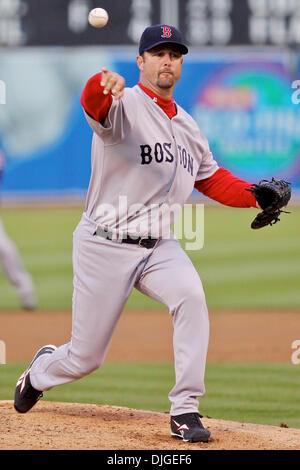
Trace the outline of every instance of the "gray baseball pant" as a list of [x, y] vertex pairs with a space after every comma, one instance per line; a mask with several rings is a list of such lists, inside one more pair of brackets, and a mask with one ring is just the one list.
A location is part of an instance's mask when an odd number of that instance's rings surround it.
[[[175, 238], [160, 240], [153, 250], [134, 245], [108, 240], [95, 235], [96, 224], [84, 214], [73, 235], [73, 259], [74, 283], [72, 317], [72, 333], [70, 342], [57, 348], [53, 353], [40, 356], [33, 364], [30, 374], [32, 386], [38, 390], [48, 390], [55, 386], [67, 383], [83, 377], [100, 367], [108, 350], [114, 330], [130, 294], [134, 287], [148, 296], [165, 304], [168, 308], [173, 320], [173, 341], [175, 372], [175, 385], [168, 395], [171, 402], [171, 415], [175, 415], [198, 411], [198, 397], [205, 393], [204, 379], [209, 333], [209, 323], [206, 302], [201, 281], [191, 261]], [[155, 337], [152, 345], [155, 347]]]

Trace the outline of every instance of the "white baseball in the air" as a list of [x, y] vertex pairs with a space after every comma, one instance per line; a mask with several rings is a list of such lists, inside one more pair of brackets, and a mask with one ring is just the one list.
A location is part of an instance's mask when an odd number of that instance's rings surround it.
[[109, 16], [106, 10], [102, 8], [95, 8], [89, 12], [88, 20], [91, 25], [92, 26], [96, 28], [101, 28], [105, 26], [107, 24]]

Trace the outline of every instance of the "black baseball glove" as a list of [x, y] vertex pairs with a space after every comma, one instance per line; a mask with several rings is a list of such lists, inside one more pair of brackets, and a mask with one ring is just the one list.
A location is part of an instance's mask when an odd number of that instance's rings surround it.
[[280, 209], [287, 205], [291, 197], [291, 190], [290, 183], [283, 180], [277, 180], [273, 177], [272, 180], [261, 180], [258, 184], [254, 184], [251, 188], [245, 190], [252, 192], [257, 202], [263, 211], [258, 213], [251, 225], [251, 229], [258, 229], [268, 225], [272, 225], [279, 221], [279, 216], [282, 212], [289, 213]]

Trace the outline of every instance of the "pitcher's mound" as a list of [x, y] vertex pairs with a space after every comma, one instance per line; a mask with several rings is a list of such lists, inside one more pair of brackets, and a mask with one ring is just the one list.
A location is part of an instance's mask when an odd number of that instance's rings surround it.
[[202, 422], [211, 432], [211, 440], [207, 443], [185, 443], [170, 436], [169, 423], [169, 414], [145, 411], [113, 406], [85, 404], [60, 403], [41, 401], [27, 414], [19, 414], [14, 410], [12, 401], [0, 401], [0, 449], [5, 450], [11, 449], [18, 450], [86, 450], [154, 450], [158, 449], [175, 450], [223, 449], [227, 450], [248, 449], [268, 450], [277, 449], [300, 449], [300, 429], [242, 423], [215, 419], [204, 417]]

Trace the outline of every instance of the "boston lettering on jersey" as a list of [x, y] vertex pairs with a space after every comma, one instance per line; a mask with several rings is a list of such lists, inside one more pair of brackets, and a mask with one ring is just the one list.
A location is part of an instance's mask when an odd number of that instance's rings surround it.
[[[148, 144], [144, 144], [140, 145], [141, 153], [141, 165], [150, 164], [154, 160], [158, 163], [166, 162], [170, 162], [170, 163], [174, 161], [174, 156], [171, 152], [171, 148], [172, 144], [166, 142], [162, 143], [156, 142], [153, 148]], [[193, 159], [183, 146], [177, 145], [178, 150], [179, 154], [179, 163], [193, 176]]]

